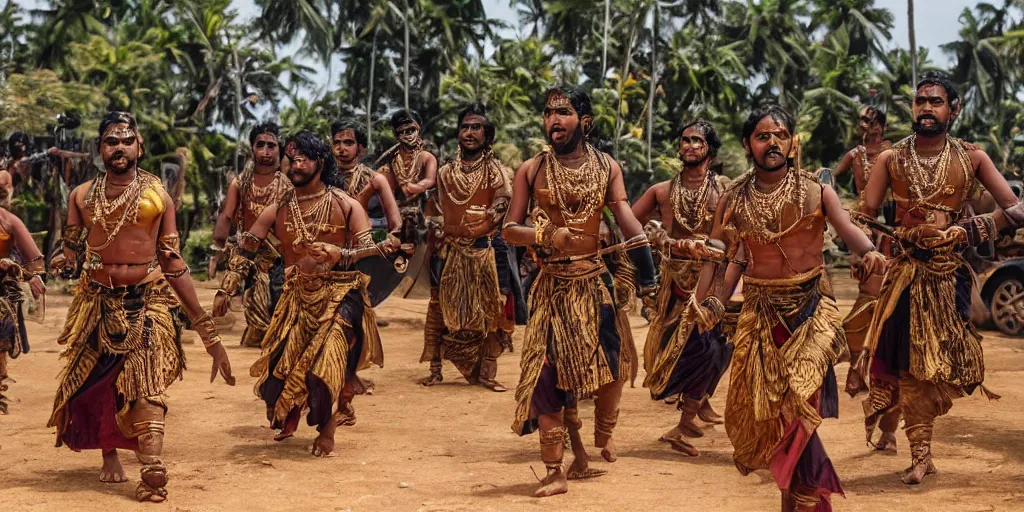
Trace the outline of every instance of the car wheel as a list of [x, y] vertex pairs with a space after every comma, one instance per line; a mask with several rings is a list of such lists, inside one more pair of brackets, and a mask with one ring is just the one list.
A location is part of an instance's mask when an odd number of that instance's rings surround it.
[[1024, 285], [1018, 277], [1004, 276], [999, 281], [993, 293], [990, 305], [990, 310], [992, 317], [992, 321], [999, 331], [1009, 336], [1019, 336], [1024, 330]]

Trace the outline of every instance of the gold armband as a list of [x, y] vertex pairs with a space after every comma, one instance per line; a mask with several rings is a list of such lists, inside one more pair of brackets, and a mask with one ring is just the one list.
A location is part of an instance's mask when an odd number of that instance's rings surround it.
[[180, 253], [180, 240], [177, 232], [165, 235], [159, 238], [157, 249], [157, 258], [165, 277], [172, 278], [182, 277], [191, 271]]
[[204, 311], [203, 315], [192, 321], [193, 330], [198, 333], [203, 342], [205, 348], [209, 348], [221, 342], [221, 338], [214, 322], [210, 314]]
[[356, 249], [372, 247], [375, 245], [374, 242], [372, 232], [370, 229], [365, 229], [354, 234], [353, 240], [353, 244]]
[[696, 308], [696, 321], [701, 332], [705, 332], [714, 328], [721, 320], [725, 314], [725, 306], [717, 297], [712, 295], [704, 299]]
[[239, 291], [243, 282], [248, 276], [254, 265], [253, 262], [241, 254], [235, 253], [229, 259], [226, 272], [218, 291], [226, 293], [229, 296], [235, 296]]
[[25, 263], [21, 266], [25, 279], [30, 279], [33, 277], [46, 275], [43, 261], [43, 257], [41, 255]]

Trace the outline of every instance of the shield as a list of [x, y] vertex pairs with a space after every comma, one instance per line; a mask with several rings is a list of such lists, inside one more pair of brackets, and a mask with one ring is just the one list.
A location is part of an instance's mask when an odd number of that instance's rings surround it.
[[818, 178], [821, 183], [829, 186], [835, 188], [835, 179], [832, 170], [829, 168], [820, 168], [817, 173]]
[[362, 259], [355, 264], [356, 269], [372, 278], [367, 288], [371, 303], [375, 307], [389, 297], [398, 287], [405, 275], [396, 271], [394, 264], [395, 259], [399, 256], [407, 258], [407, 255], [400, 253], [386, 258], [379, 256]]

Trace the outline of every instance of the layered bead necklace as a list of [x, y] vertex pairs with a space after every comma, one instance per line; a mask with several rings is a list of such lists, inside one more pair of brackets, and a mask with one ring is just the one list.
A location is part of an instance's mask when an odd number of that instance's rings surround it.
[[[580, 167], [574, 169], [566, 167], [559, 163], [553, 151], [546, 151], [545, 158], [548, 181], [562, 216], [568, 224], [582, 224], [592, 217], [597, 210], [604, 206], [604, 199], [610, 173], [605, 161], [590, 144], [585, 144], [586, 159]], [[569, 209], [567, 199], [570, 189], [580, 199], [576, 210]]]
[[670, 195], [674, 217], [677, 224], [690, 233], [696, 233], [704, 224], [706, 220], [706, 203], [711, 189], [712, 175], [710, 171], [705, 171], [705, 176], [701, 185], [696, 189], [689, 189], [683, 184], [684, 172], [680, 170], [670, 187]]

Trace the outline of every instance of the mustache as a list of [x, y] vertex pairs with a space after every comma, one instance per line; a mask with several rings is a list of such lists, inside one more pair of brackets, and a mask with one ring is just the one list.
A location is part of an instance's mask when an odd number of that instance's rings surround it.
[[934, 115], [928, 114], [923, 114], [917, 118], [917, 121], [920, 122], [926, 120], [931, 120], [935, 122], [939, 122], [939, 120]]

